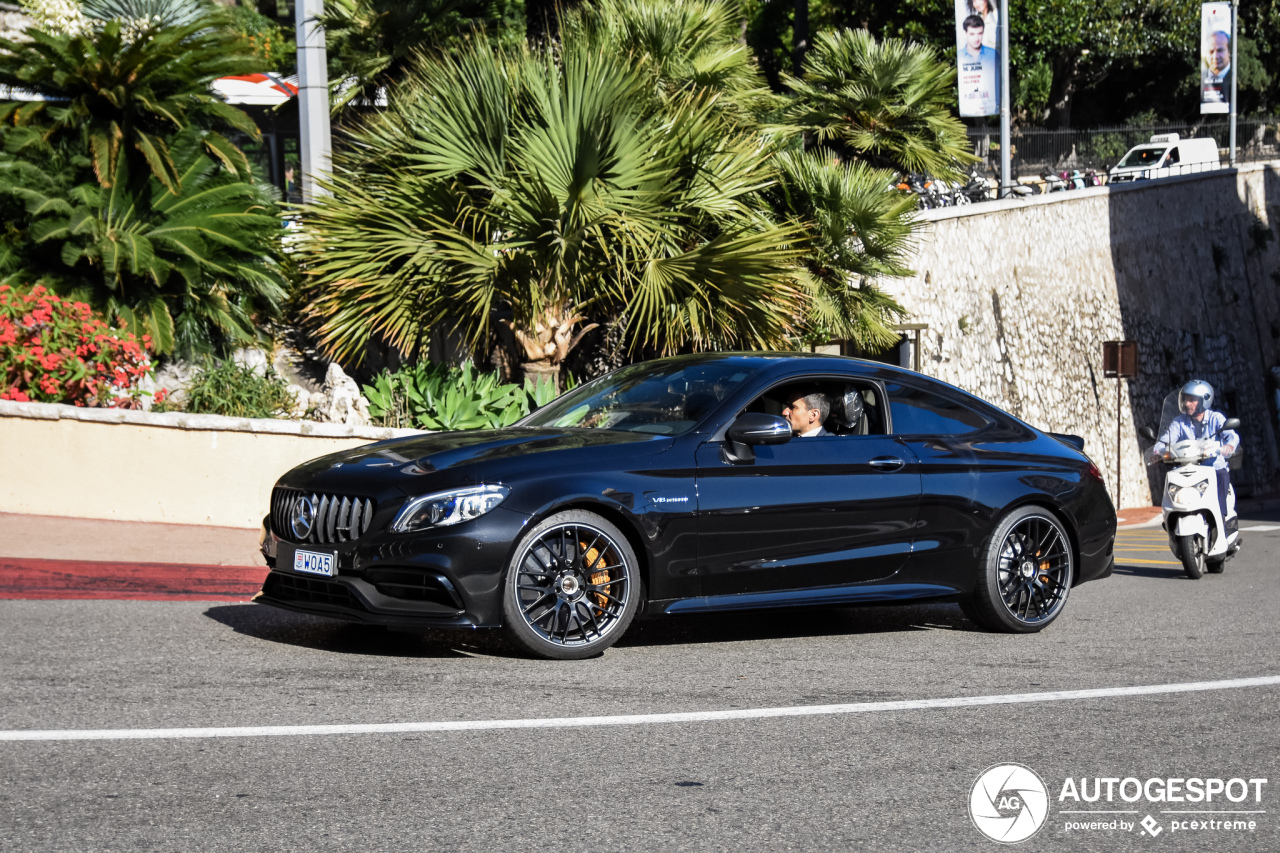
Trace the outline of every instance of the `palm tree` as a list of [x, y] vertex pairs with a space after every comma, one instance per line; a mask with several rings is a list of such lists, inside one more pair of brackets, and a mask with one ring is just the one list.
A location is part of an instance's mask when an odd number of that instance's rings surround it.
[[352, 102], [372, 103], [378, 100], [379, 91], [401, 80], [408, 73], [416, 53], [457, 46], [469, 35], [486, 34], [497, 43], [513, 47], [522, 42], [525, 28], [523, 0], [328, 0], [319, 22], [326, 32], [326, 47], [330, 62], [330, 103], [334, 114]]
[[898, 335], [891, 327], [906, 317], [905, 309], [878, 288], [883, 279], [911, 275], [907, 265], [915, 234], [923, 223], [914, 218], [915, 200], [909, 195], [887, 192], [895, 173], [870, 167], [863, 163], [841, 163], [827, 151], [817, 150], [799, 154], [783, 153], [775, 159], [780, 181], [767, 193], [778, 214], [805, 222], [809, 239], [798, 280], [806, 290], [809, 309], [799, 338], [813, 340], [841, 339], [854, 342], [861, 350], [875, 352], [897, 343]]
[[130, 21], [128, 34], [124, 20], [112, 19], [87, 32], [72, 34], [29, 29], [23, 41], [0, 39], [0, 85], [36, 94], [41, 100], [0, 104], [0, 121], [20, 127], [36, 127], [54, 144], [68, 140], [87, 147], [98, 182], [105, 188], [113, 187], [121, 163], [135, 180], [144, 181], [149, 173], [173, 194], [179, 193], [180, 176], [167, 140], [172, 134], [191, 126], [206, 129], [200, 140], [207, 152], [239, 176], [249, 178], [249, 165], [243, 153], [220, 131], [228, 128], [259, 138], [257, 127], [246, 114], [214, 97], [208, 85], [218, 77], [264, 70], [260, 59], [244, 50], [239, 38], [217, 25], [223, 19], [212, 7], [189, 22], [167, 27], [164, 23]]
[[867, 30], [844, 30], [820, 33], [806, 58], [803, 78], [783, 77], [796, 99], [786, 113], [782, 133], [810, 132], [819, 144], [831, 145], [844, 156], [859, 158], [877, 167], [957, 179], [963, 172], [958, 165], [974, 162], [964, 125], [950, 113], [954, 98], [954, 68], [942, 62], [931, 47], [890, 38], [878, 42]]
[[553, 374], [596, 317], [625, 313], [633, 342], [669, 352], [683, 346], [780, 346], [804, 309], [792, 275], [800, 252], [797, 227], [774, 223], [758, 204], [758, 192], [773, 182], [766, 149], [757, 136], [727, 123], [712, 94], [697, 88], [658, 103], [648, 74], [615, 51], [596, 49], [573, 39], [554, 52], [495, 51], [480, 43], [450, 56], [422, 60], [384, 114], [353, 135], [353, 151], [339, 160], [326, 197], [303, 211], [308, 228], [298, 253], [310, 283], [308, 309], [325, 347], [335, 356], [359, 359], [373, 335], [412, 355], [437, 323], [452, 323], [473, 347], [486, 342], [499, 321], [512, 332], [525, 377]]
[[10, 228], [0, 240], [0, 283], [42, 283], [61, 294], [83, 300], [114, 321], [122, 320], [137, 334], [151, 334], [155, 352], [188, 355], [257, 342], [261, 322], [278, 314], [285, 295], [283, 279], [275, 262], [281, 226], [269, 188], [238, 179], [208, 155], [204, 131], [189, 129], [173, 140], [177, 195], [153, 176], [138, 193], [124, 150], [118, 152], [114, 180], [108, 188], [94, 180], [86, 154], [48, 144], [32, 129], [8, 132], [6, 151], [0, 154], [0, 209]]
[[604, 49], [615, 50], [645, 64], [656, 79], [662, 96], [673, 97], [699, 90], [721, 94], [724, 106], [748, 117], [777, 107], [779, 103], [765, 84], [749, 48], [741, 41], [745, 20], [740, 7], [717, 0], [600, 0], [568, 14], [562, 24], [566, 39], [584, 39]]

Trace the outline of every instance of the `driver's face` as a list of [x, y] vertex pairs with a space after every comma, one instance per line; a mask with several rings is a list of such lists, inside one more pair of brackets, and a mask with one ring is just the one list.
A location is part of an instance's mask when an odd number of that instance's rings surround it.
[[783, 417], [787, 419], [793, 431], [797, 435], [809, 430], [813, 427], [812, 420], [816, 417], [817, 411], [807, 408], [803, 396], [793, 401], [783, 409]]
[[1184, 407], [1186, 414], [1198, 420], [1202, 417], [1204, 413], [1200, 405], [1200, 401], [1196, 398], [1192, 398], [1188, 397], [1183, 399]]

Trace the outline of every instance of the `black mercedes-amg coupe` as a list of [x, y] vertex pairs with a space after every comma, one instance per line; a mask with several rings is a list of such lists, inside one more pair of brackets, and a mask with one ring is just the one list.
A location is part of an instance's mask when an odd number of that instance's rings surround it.
[[663, 618], [713, 611], [812, 605], [957, 601], [972, 620], [997, 632], [1038, 632], [1061, 614], [1072, 586], [1111, 574], [1117, 514], [1078, 437], [1045, 433], [964, 391], [910, 371], [861, 360], [805, 354], [692, 354], [631, 365], [578, 387], [507, 429], [430, 434], [378, 442], [307, 462], [279, 479], [264, 526], [262, 549], [271, 570], [257, 602], [352, 621], [406, 627], [503, 627], [517, 644], [535, 655], [565, 659], [594, 656], [617, 641], [638, 613]]

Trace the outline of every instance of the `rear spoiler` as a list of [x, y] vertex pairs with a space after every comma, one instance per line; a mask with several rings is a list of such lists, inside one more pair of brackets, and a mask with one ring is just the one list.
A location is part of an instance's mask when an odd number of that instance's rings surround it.
[[1053, 438], [1082, 452], [1084, 451], [1085, 441], [1083, 437], [1069, 434], [1047, 433]]

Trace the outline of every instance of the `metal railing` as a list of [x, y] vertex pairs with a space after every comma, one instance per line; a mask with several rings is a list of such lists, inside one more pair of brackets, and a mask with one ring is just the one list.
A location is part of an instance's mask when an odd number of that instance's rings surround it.
[[[1154, 134], [1177, 133], [1183, 139], [1213, 138], [1220, 149], [1222, 168], [1228, 165], [1229, 122], [1214, 115], [1211, 120], [1189, 124], [1162, 123], [1137, 126], [1124, 126], [1076, 129], [1015, 128], [1010, 136], [1012, 173], [1019, 178], [1030, 178], [1044, 173], [1094, 169], [1101, 172], [1116, 164], [1130, 148], [1149, 142]], [[1237, 163], [1247, 163], [1280, 159], [1279, 118], [1237, 118]], [[992, 125], [985, 127], [969, 127], [968, 132], [976, 154], [983, 158], [989, 176], [998, 176], [1000, 159], [999, 128]]]

